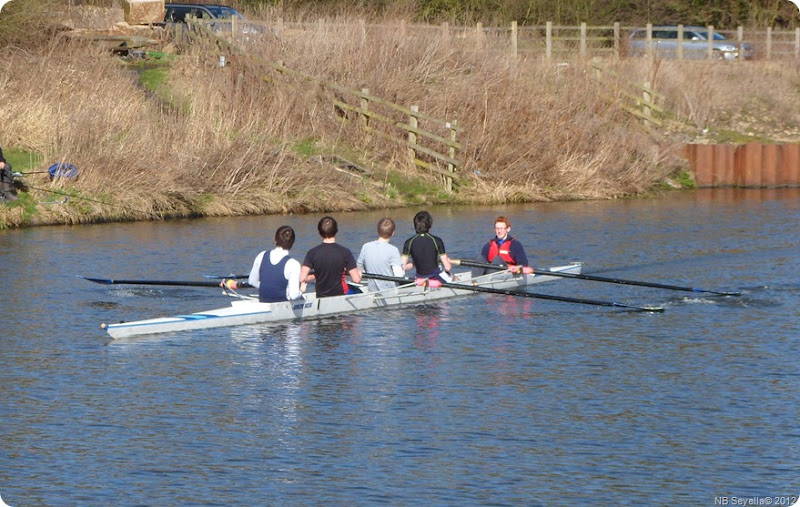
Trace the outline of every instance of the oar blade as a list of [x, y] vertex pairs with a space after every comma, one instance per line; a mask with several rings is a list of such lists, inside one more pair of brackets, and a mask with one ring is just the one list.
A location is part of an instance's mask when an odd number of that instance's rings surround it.
[[742, 295], [742, 293], [737, 291], [717, 291], [702, 289], [694, 289], [695, 292], [706, 293], [722, 296], [738, 297]]
[[[146, 285], [165, 286], [188, 287], [220, 287], [220, 283], [215, 281], [190, 281], [168, 280], [150, 280], [116, 279], [106, 279], [102, 278], [86, 277], [78, 275], [78, 277], [96, 283], [108, 285]], [[239, 287], [248, 288], [253, 288], [247, 283], [242, 283]]]
[[110, 285], [115, 283], [113, 279], [107, 279], [97, 278], [87, 277], [80, 275], [76, 275], [77, 277], [94, 283]]

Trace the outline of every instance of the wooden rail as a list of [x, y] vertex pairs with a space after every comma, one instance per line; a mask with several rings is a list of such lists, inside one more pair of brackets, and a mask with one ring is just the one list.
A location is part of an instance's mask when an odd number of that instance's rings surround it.
[[[441, 176], [445, 190], [452, 191], [454, 182], [460, 178], [456, 170], [461, 164], [457, 157], [457, 151], [463, 148], [457, 141], [457, 134], [463, 130], [456, 122], [443, 120], [419, 111], [418, 106], [413, 105], [408, 107], [391, 102], [371, 94], [368, 89], [355, 90], [338, 84], [301, 73], [287, 68], [282, 62], [268, 64], [279, 73], [293, 76], [339, 92], [341, 99], [333, 99], [333, 105], [340, 110], [355, 113], [366, 131], [370, 133], [407, 147], [411, 163]], [[434, 132], [420, 127], [421, 121], [426, 123]], [[352, 99], [353, 103], [346, 101], [347, 96]], [[423, 139], [427, 141], [426, 145], [422, 144]], [[446, 154], [438, 150], [445, 149]], [[375, 105], [381, 109], [376, 110]]]
[[722, 187], [726, 186], [743, 187], [767, 187], [800, 186], [800, 144], [772, 144], [750, 143], [743, 145], [718, 145], [690, 144], [685, 146], [684, 153], [695, 176], [695, 181], [698, 187]]

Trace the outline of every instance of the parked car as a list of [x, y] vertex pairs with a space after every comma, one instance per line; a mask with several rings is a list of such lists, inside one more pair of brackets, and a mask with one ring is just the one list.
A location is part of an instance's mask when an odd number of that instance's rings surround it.
[[194, 18], [202, 22], [207, 22], [210, 29], [217, 32], [231, 32], [231, 27], [234, 22], [243, 35], [263, 34], [267, 31], [266, 27], [249, 21], [242, 14], [232, 7], [222, 5], [208, 4], [165, 3], [165, 25], [169, 26], [179, 23], [187, 23], [190, 19]]
[[[683, 40], [679, 41], [678, 36], [679, 32], [677, 26], [653, 26], [652, 31], [652, 43], [651, 48], [655, 56], [662, 58], [679, 58], [679, 42], [681, 43], [684, 59], [703, 59], [708, 57], [709, 37], [709, 31], [706, 27], [692, 26], [683, 26]], [[739, 42], [729, 40], [721, 33], [714, 31], [711, 43], [712, 49], [712, 58], [728, 60], [734, 60], [739, 58]], [[636, 29], [631, 32], [629, 42], [628, 55], [633, 56], [639, 56], [647, 53], [647, 29]], [[743, 41], [741, 45], [744, 59], [752, 59], [754, 52], [751, 44]]]

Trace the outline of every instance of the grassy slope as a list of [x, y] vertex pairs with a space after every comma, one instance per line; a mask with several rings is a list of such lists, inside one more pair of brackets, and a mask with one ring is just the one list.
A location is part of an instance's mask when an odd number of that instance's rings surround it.
[[[28, 191], [20, 204], [0, 206], [0, 228], [37, 223], [72, 223], [185, 216], [347, 210], [441, 202], [498, 202], [621, 197], [651, 192], [666, 178], [685, 169], [678, 147], [698, 136], [718, 135], [737, 138], [797, 139], [793, 126], [799, 113], [797, 73], [786, 65], [752, 62], [741, 65], [716, 62], [603, 62], [636, 82], [650, 81], [661, 94], [672, 119], [662, 131], [650, 132], [607, 99], [608, 84], [596, 81], [588, 65], [575, 60], [563, 66], [537, 59], [517, 61], [442, 42], [438, 36], [409, 38], [402, 23], [390, 23], [388, 28], [362, 33], [358, 23], [329, 25], [311, 33], [286, 30], [280, 40], [267, 38], [239, 56], [228, 52], [211, 36], [165, 47], [165, 64], [141, 71], [90, 45], [60, 39], [36, 51], [4, 50], [0, 55], [0, 141], [3, 147], [39, 154], [44, 162], [29, 169], [41, 170], [56, 161], [70, 161], [82, 169], [79, 180], [49, 182], [45, 174], [25, 175]], [[435, 177], [408, 166], [404, 147], [364, 133], [356, 121], [343, 121], [331, 105], [336, 94], [306, 81], [278, 75], [265, 63], [280, 60], [293, 69], [404, 104], [416, 104], [426, 113], [442, 118], [456, 118], [465, 131], [461, 136], [464, 183], [453, 193], [443, 192]], [[372, 170], [369, 179], [316, 162], [319, 154], [339, 154]], [[220, 69], [217, 56], [224, 50], [233, 64]], [[67, 204], [46, 204], [64, 193], [72, 196]]]

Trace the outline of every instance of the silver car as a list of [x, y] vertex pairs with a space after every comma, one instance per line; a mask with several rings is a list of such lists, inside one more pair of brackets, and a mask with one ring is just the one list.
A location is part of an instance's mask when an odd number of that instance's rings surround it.
[[[708, 57], [709, 41], [709, 31], [706, 27], [692, 26], [683, 26], [683, 38], [680, 42], [678, 38], [679, 31], [677, 26], [653, 26], [651, 48], [654, 56], [662, 58], [676, 58], [680, 57], [679, 44], [680, 43], [684, 59], [703, 59]], [[714, 31], [711, 43], [711, 57], [715, 59], [734, 60], [739, 58], [739, 42], [729, 40], [719, 32]], [[631, 32], [629, 42], [629, 56], [639, 56], [647, 53], [647, 29], [636, 29]], [[743, 59], [752, 59], [754, 53], [751, 43], [741, 42], [742, 55]]]

